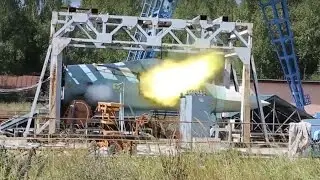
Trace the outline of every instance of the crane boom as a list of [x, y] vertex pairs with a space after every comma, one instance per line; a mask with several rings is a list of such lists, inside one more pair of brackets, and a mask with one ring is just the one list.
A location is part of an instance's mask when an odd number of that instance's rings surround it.
[[[167, 18], [171, 18], [175, 7], [176, 3], [177, 0], [144, 0], [143, 10], [142, 11], [140, 15], [142, 17], [150, 17]], [[127, 59], [127, 61], [141, 59], [147, 58], [151, 58], [156, 56], [156, 53], [153, 51], [129, 51]], [[136, 31], [134, 36], [138, 41], [142, 41], [143, 36], [140, 31]], [[148, 31], [149, 36], [152, 33], [157, 33], [155, 32]]]
[[293, 33], [291, 29], [287, 3], [287, 0], [260, 0], [259, 5], [262, 10], [263, 16], [269, 32], [269, 36], [277, 54], [279, 60], [287, 82], [288, 82], [289, 86], [291, 92], [297, 108], [304, 109], [304, 105], [310, 104], [309, 96], [305, 96], [303, 91], [298, 63], [298, 62], [294, 47], [294, 42]]

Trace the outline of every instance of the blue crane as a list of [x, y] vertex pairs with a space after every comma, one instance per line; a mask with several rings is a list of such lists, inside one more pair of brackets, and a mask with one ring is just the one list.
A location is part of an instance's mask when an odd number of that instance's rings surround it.
[[[268, 30], [271, 41], [274, 46], [283, 71], [285, 76], [285, 78], [289, 85], [290, 90], [297, 107], [303, 110], [305, 105], [310, 104], [310, 97], [304, 94], [301, 82], [300, 73], [299, 69], [298, 62], [294, 47], [294, 43], [293, 32], [292, 33], [290, 22], [287, 4], [287, 0], [260, 0], [259, 5], [262, 10], [264, 19], [267, 25]], [[171, 18], [176, 5], [176, 0], [144, 0], [143, 10], [140, 15], [142, 17], [148, 17]], [[127, 60], [133, 60], [156, 57], [156, 53], [153, 51], [130, 51], [128, 55]], [[135, 37], [139, 42], [143, 38], [140, 32], [136, 31]], [[268, 9], [273, 11], [268, 13]]]
[[307, 95], [305, 96], [302, 88], [300, 74], [297, 57], [295, 52], [294, 43], [293, 33], [291, 29], [287, 3], [287, 0], [260, 0], [259, 5], [262, 10], [263, 16], [269, 32], [269, 36], [277, 54], [279, 60], [286, 79], [288, 83], [294, 100], [297, 108], [304, 110], [304, 106], [310, 104], [310, 97]]
[[[144, 3], [142, 11], [140, 15], [142, 17], [150, 17], [167, 18], [171, 18], [176, 5], [176, 0], [144, 0]], [[153, 51], [129, 51], [127, 59], [127, 61], [148, 58], [152, 58], [156, 56], [156, 53]], [[142, 34], [138, 31], [136, 31], [134, 37], [140, 42], [143, 38]], [[152, 32], [148, 32], [149, 35]]]

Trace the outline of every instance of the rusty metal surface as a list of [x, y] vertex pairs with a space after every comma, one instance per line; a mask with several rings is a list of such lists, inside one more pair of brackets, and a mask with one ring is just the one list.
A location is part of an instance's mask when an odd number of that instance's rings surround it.
[[85, 128], [86, 121], [88, 121], [92, 116], [91, 108], [85, 101], [81, 100], [74, 100], [70, 105], [65, 113], [64, 117], [69, 119], [65, 120], [65, 124], [66, 126], [75, 125], [80, 128]]
[[38, 83], [39, 79], [39, 76], [32, 76], [28, 75], [18, 76], [0, 75], [0, 88], [5, 89], [21, 88], [31, 86]]

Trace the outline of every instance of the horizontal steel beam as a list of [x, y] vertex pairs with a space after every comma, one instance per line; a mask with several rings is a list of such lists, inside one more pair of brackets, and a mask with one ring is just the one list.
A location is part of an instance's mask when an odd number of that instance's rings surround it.
[[[120, 48], [118, 49], [133, 50], [142, 50], [146, 51], [149, 48], [156, 49], [158, 48], [165, 49], [169, 47], [176, 48], [182, 48], [181, 52], [190, 52], [185, 48], [208, 49], [229, 49], [233, 47], [241, 47], [250, 48], [250, 38], [252, 30], [252, 24], [248, 23], [226, 22], [215, 20], [200, 20], [196, 18], [192, 20], [172, 19], [146, 17], [122, 16], [103, 14], [98, 15], [86, 13], [53, 12], [52, 21], [52, 25], [54, 28], [53, 38], [71, 38], [71, 44], [91, 44], [98, 48], [109, 46], [116, 47], [120, 45], [127, 45], [131, 47]], [[138, 31], [141, 35], [137, 40], [135, 35]], [[81, 37], [74, 34], [81, 34]], [[78, 32], [76, 33], [69, 33], [71, 32]], [[188, 35], [189, 39], [186, 38]]]

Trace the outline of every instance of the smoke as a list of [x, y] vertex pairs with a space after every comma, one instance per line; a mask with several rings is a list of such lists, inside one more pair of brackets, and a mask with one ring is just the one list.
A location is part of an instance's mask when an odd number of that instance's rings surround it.
[[85, 96], [86, 101], [90, 103], [95, 103], [99, 101], [110, 101], [112, 98], [113, 93], [112, 88], [106, 85], [93, 85], [88, 87], [86, 92], [84, 96]]
[[177, 105], [179, 98], [180, 94], [192, 90], [199, 90], [204, 83], [211, 79], [213, 79], [216, 74], [221, 71], [224, 66], [224, 61], [223, 56], [216, 54], [218, 53], [211, 52], [210, 53], [202, 54], [195, 55], [181, 61], [168, 60], [164, 60], [161, 64], [141, 74], [140, 79], [140, 90], [143, 96], [154, 101], [159, 104], [170, 107]]

